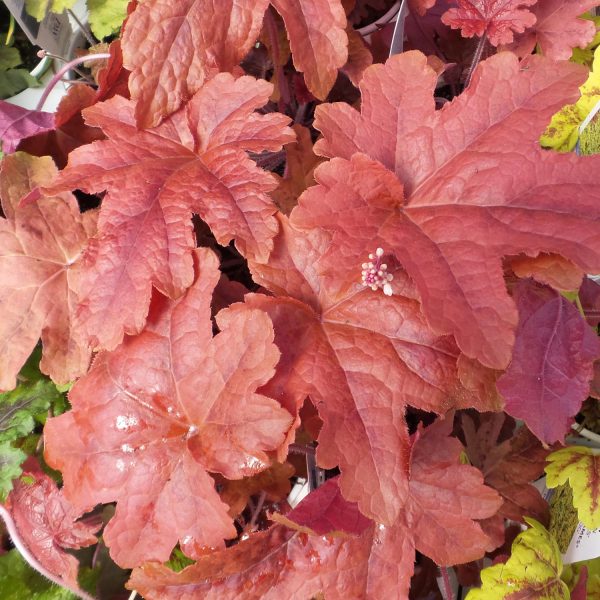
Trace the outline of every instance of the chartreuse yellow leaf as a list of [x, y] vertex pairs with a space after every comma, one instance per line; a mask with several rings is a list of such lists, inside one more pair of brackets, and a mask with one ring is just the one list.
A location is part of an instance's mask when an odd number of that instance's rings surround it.
[[481, 573], [482, 587], [469, 591], [466, 600], [500, 600], [519, 597], [534, 600], [570, 600], [569, 587], [561, 580], [562, 562], [559, 550], [555, 541], [545, 528], [534, 519], [525, 519], [531, 527], [517, 536], [512, 545], [511, 555], [507, 562], [484, 569]]
[[39, 21], [43, 20], [47, 12], [62, 13], [64, 10], [72, 8], [77, 0], [25, 0], [26, 12]]
[[577, 510], [579, 520], [589, 529], [595, 529], [600, 527], [600, 456], [595, 455], [591, 448], [574, 446], [561, 449], [549, 455], [547, 459], [549, 463], [545, 469], [547, 475], [546, 480], [547, 487], [553, 488], [568, 482], [573, 492], [573, 504]]
[[87, 0], [87, 4], [89, 13], [89, 24], [93, 34], [100, 40], [118, 31], [125, 18], [127, 8], [128, 0]]
[[589, 65], [592, 62], [594, 54], [594, 50], [600, 43], [600, 17], [587, 14], [580, 16], [580, 18], [594, 22], [597, 30], [593, 39], [584, 49], [577, 47], [573, 48], [571, 59], [571, 61], [581, 64]]
[[562, 152], [570, 152], [575, 146], [579, 135], [578, 128], [600, 99], [600, 46], [594, 53], [594, 59], [592, 69], [586, 82], [580, 87], [581, 97], [575, 104], [567, 105], [553, 116], [549, 125], [539, 140], [542, 146]]

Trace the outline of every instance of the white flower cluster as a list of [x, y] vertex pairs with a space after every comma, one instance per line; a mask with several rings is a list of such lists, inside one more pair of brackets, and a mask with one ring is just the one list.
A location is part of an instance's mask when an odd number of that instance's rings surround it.
[[381, 262], [385, 251], [381, 248], [377, 248], [374, 254], [370, 253], [368, 257], [370, 262], [362, 263], [362, 285], [370, 288], [374, 291], [382, 288], [385, 295], [390, 296], [393, 294], [392, 288], [390, 283], [393, 279], [393, 275], [387, 272], [387, 264]]

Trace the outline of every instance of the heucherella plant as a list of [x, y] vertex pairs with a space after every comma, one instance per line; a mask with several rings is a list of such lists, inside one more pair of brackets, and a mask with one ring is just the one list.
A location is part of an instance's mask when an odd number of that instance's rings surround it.
[[[600, 159], [542, 147], [557, 115], [592, 102], [597, 69], [569, 60], [575, 48], [589, 50], [597, 31], [590, 12], [600, 1], [516, 0], [314, 0], [132, 1], [99, 27], [97, 14], [117, 6], [90, 2], [92, 32], [99, 37], [118, 29], [120, 34], [75, 62], [89, 65], [96, 85], [72, 84], [54, 114], [0, 105], [4, 157], [0, 165], [0, 475], [1, 513], [16, 548], [0, 554], [0, 588], [20, 597], [43, 593], [108, 598], [138, 594], [147, 600], [310, 598], [372, 600], [444, 597], [503, 598], [537, 589], [550, 598], [575, 598], [596, 583], [591, 568], [564, 570], [549, 525], [549, 506], [532, 483], [546, 472], [548, 487], [570, 484], [581, 520], [597, 526], [599, 494], [595, 453], [565, 445], [587, 396], [598, 397], [600, 286], [586, 274], [600, 273]], [[63, 9], [69, 2], [29, 3], [30, 10]], [[65, 590], [32, 576], [23, 561]], [[530, 526], [515, 539], [514, 521]], [[565, 142], [575, 129], [555, 135]]]

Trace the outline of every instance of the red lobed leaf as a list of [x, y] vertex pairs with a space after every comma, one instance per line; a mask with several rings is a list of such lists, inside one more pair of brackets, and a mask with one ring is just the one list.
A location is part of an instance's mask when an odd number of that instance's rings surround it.
[[82, 301], [77, 314], [78, 323], [96, 347], [112, 349], [120, 342], [124, 333], [138, 333], [144, 325], [153, 285], [167, 296], [177, 297], [191, 284], [193, 277], [191, 250], [194, 244], [191, 213], [196, 212], [209, 224], [219, 242], [226, 245], [233, 237], [242, 252], [264, 258], [269, 254], [277, 227], [273, 214], [276, 210], [267, 193], [276, 186], [275, 179], [250, 160], [245, 151], [276, 150], [294, 138], [293, 132], [285, 126], [288, 118], [280, 114], [260, 115], [253, 111], [267, 102], [272, 87], [269, 83], [244, 76], [238, 79], [224, 72], [208, 82], [184, 108], [153, 130], [137, 130], [134, 119], [134, 103], [118, 96], [84, 111], [87, 124], [102, 128], [109, 139], [79, 148], [71, 153], [68, 165], [46, 193], [75, 188], [91, 193], [107, 190], [100, 212], [98, 237], [87, 256], [82, 285]]
[[104, 138], [101, 130], [96, 127], [91, 127], [85, 124], [82, 115], [82, 110], [96, 103], [107, 99], [117, 94], [126, 97], [130, 96], [127, 87], [128, 72], [123, 69], [120, 45], [120, 40], [115, 40], [109, 45], [110, 58], [106, 61], [106, 65], [97, 72], [98, 89], [95, 90], [86, 85], [72, 85], [60, 102], [54, 115], [55, 121], [55, 126], [52, 131], [34, 136], [23, 141], [20, 149], [36, 156], [50, 155], [59, 167], [63, 168], [67, 163], [68, 154], [77, 147]]
[[55, 127], [55, 119], [54, 114], [35, 110], [31, 110], [0, 100], [0, 137], [2, 144], [2, 149], [3, 153], [8, 154], [14, 152], [21, 141], [40, 133], [53, 130]]
[[75, 557], [65, 551], [65, 549], [77, 549], [95, 544], [97, 540], [95, 534], [101, 526], [98, 520], [76, 521], [82, 515], [64, 496], [50, 477], [40, 471], [35, 473], [28, 472], [14, 482], [14, 486], [7, 500], [8, 507], [22, 541], [41, 565], [51, 573], [64, 580], [69, 585], [78, 588], [77, 577], [79, 562]]
[[49, 157], [37, 158], [20, 152], [3, 158], [0, 174], [0, 197], [5, 218], [0, 218], [0, 304], [3, 308], [0, 323], [0, 389], [12, 389], [16, 384], [16, 376], [42, 336], [43, 354], [40, 368], [56, 382], [64, 384], [83, 374], [88, 369], [90, 354], [84, 341], [74, 328], [71, 307], [77, 303], [78, 297], [81, 256], [95, 227], [95, 213], [80, 214], [76, 200], [71, 193], [61, 192], [25, 206], [19, 204], [20, 199], [37, 186], [48, 185], [58, 171]]
[[509, 261], [510, 268], [519, 278], [526, 278], [531, 277], [540, 283], [548, 285], [560, 291], [568, 291], [577, 290], [581, 286], [584, 275], [582, 271], [571, 262], [558, 255], [548, 254], [542, 254], [534, 258], [522, 256], [515, 257]]
[[[389, 267], [394, 276], [394, 295], [389, 297], [343, 278], [320, 276], [318, 269], [331, 244], [330, 236], [317, 228], [309, 230], [297, 229], [280, 216], [281, 231], [268, 264], [249, 263], [255, 280], [280, 297], [248, 294], [245, 303], [267, 312], [273, 321], [276, 343], [282, 354], [275, 376], [265, 388], [265, 393], [280, 400], [294, 414], [309, 394], [324, 422], [319, 438], [316, 461], [324, 468], [341, 467], [340, 486], [345, 497], [358, 503], [363, 514], [385, 524], [394, 523], [406, 499], [410, 444], [404, 413], [407, 404], [442, 414], [453, 406], [474, 406], [478, 397], [463, 388], [458, 380], [457, 365], [458, 351], [452, 338], [433, 335], [422, 315], [412, 283], [401, 269]], [[350, 260], [359, 267], [366, 258], [358, 241], [353, 247], [337, 246], [339, 264]], [[377, 180], [364, 179], [364, 185], [378, 191], [382, 189]]]
[[322, 535], [338, 531], [360, 535], [371, 525], [371, 521], [361, 514], [356, 504], [346, 501], [343, 497], [338, 485], [338, 478], [334, 478], [327, 481], [318, 488], [318, 492], [309, 494], [295, 509], [284, 518], [284, 524], [298, 525], [303, 530], [307, 530], [311, 533]]
[[271, 3], [284, 20], [291, 48], [294, 65], [298, 71], [303, 72], [306, 84], [311, 93], [319, 99], [324, 100], [335, 82], [339, 68], [344, 66], [348, 58], [348, 37], [346, 33], [346, 16], [340, 0], [297, 0], [293, 3], [286, 0], [271, 0]]
[[593, 327], [598, 327], [600, 324], [600, 282], [590, 278], [585, 278], [582, 283], [579, 293], [579, 296], [586, 320]]
[[475, 36], [481, 37], [485, 35], [493, 46], [511, 43], [514, 38], [514, 33], [523, 33], [525, 29], [532, 26], [536, 20], [535, 16], [527, 9], [522, 7], [534, 5], [537, 0], [455, 0], [459, 7], [451, 8], [442, 15], [442, 22], [454, 29], [460, 29], [463, 36], [467, 38]]
[[[231, 0], [186, 0], [174, 3], [163, 0], [151, 0], [141, 4], [129, 18], [123, 37], [124, 65], [132, 71], [130, 86], [132, 97], [136, 102], [136, 121], [140, 127], [155, 127], [162, 119], [175, 111], [198, 91], [205, 82], [220, 72], [233, 70], [256, 42], [270, 0], [244, 0], [238, 3]], [[336, 79], [338, 69], [345, 65], [348, 55], [345, 13], [340, 0], [298, 0], [294, 2], [271, 0], [273, 6], [283, 18], [292, 50], [295, 67], [304, 74], [308, 88], [318, 98], [325, 99]]]
[[531, 483], [543, 475], [547, 456], [552, 449], [545, 449], [539, 441], [526, 427], [521, 427], [506, 440], [503, 436], [506, 427], [512, 420], [503, 413], [482, 413], [478, 418], [478, 424], [465, 413], [462, 417], [462, 428], [466, 444], [465, 448], [471, 464], [482, 471], [485, 483], [496, 490], [502, 495], [504, 502], [498, 514], [507, 519], [524, 522], [523, 517], [530, 516], [547, 526], [549, 518], [548, 505], [539, 492]]
[[132, 97], [135, 102], [135, 118], [140, 127], [155, 127], [165, 117], [176, 111], [199, 90], [206, 81], [220, 72], [232, 70], [250, 49], [257, 39], [268, 0], [246, 0], [242, 2], [231, 0], [182, 0], [175, 2], [168, 0], [149, 0], [140, 4], [129, 17], [122, 39], [124, 65], [132, 72], [129, 84]]
[[530, 54], [538, 44], [543, 54], [554, 60], [566, 60], [570, 58], [574, 47], [585, 48], [592, 40], [596, 32], [596, 27], [593, 22], [580, 18], [584, 13], [595, 7], [600, 5], [600, 0], [571, 0], [567, 2], [560, 0], [537, 0], [531, 11], [536, 19], [535, 24], [520, 35], [516, 36], [515, 43], [508, 48], [523, 56]]
[[347, 259], [350, 248], [379, 246], [396, 257], [416, 283], [428, 323], [440, 334], [453, 333], [462, 352], [490, 367], [503, 370], [510, 360], [518, 313], [504, 286], [501, 256], [524, 254], [534, 256], [542, 252], [559, 254], [587, 272], [600, 271], [599, 193], [593, 167], [599, 159], [546, 152], [539, 147], [538, 137], [554, 111], [579, 94], [576, 88], [585, 76], [585, 69], [532, 56], [525, 66], [509, 53], [497, 54], [479, 65], [467, 90], [451, 103], [436, 112], [432, 94], [438, 78], [421, 53], [407, 52], [367, 69], [361, 83], [362, 99], [361, 114], [342, 102], [317, 107], [315, 125], [325, 136], [315, 144], [315, 152], [335, 158], [315, 170], [318, 185], [308, 189], [300, 200], [295, 223], [305, 228], [320, 226], [334, 233], [332, 248], [320, 262], [321, 273], [336, 273], [337, 278], [352, 281], [359, 266]]
[[237, 536], [226, 505], [219, 498], [209, 471], [235, 480], [258, 473], [270, 464], [268, 452], [279, 448], [293, 419], [277, 402], [254, 391], [271, 377], [280, 354], [273, 343], [273, 328], [267, 315], [238, 304], [216, 315], [220, 333], [213, 338], [210, 311], [211, 293], [219, 278], [217, 259], [208, 249], [196, 251], [199, 274], [195, 284], [176, 302], [156, 295], [145, 331], [134, 337], [127, 337], [115, 351], [99, 354], [90, 372], [76, 383], [70, 394], [72, 410], [47, 422], [44, 431], [46, 460], [63, 473], [65, 495], [82, 510], [103, 502], [117, 501], [117, 511], [105, 530], [104, 538], [117, 564], [133, 567], [147, 560], [166, 561], [178, 540], [186, 555], [197, 559], [208, 547], [222, 547], [223, 539]]
[[545, 443], [562, 442], [574, 415], [578, 412], [589, 391], [589, 383], [593, 376], [593, 363], [600, 355], [600, 343], [596, 335], [581, 316], [577, 308], [555, 291], [527, 281], [520, 283], [515, 292], [520, 318], [512, 361], [507, 370], [498, 380], [497, 387], [506, 400], [506, 412], [518, 419], [522, 419], [536, 436]]
[[[238, 598], [310, 598], [321, 592], [329, 599], [378, 599], [388, 597], [391, 589], [398, 598], [407, 598], [415, 556], [415, 548], [431, 557], [441, 566], [481, 558], [490, 542], [475, 520], [493, 516], [501, 502], [497, 494], [485, 486], [480, 472], [473, 467], [459, 464], [461, 444], [448, 436], [450, 421], [424, 429], [415, 442], [412, 457], [410, 495], [403, 513], [392, 526], [370, 525], [358, 536], [309, 535], [292, 531], [280, 525], [254, 535], [233, 547], [203, 558], [177, 575], [161, 565], [147, 564], [133, 572], [127, 587], [136, 589], [149, 599], [183, 600], [198, 597], [223, 600]], [[335, 490], [335, 483], [328, 482], [307, 497], [286, 519], [301, 524], [318, 524], [319, 530], [332, 516], [331, 496], [336, 499], [336, 508], [343, 514], [359, 515], [356, 506], [344, 501]]]

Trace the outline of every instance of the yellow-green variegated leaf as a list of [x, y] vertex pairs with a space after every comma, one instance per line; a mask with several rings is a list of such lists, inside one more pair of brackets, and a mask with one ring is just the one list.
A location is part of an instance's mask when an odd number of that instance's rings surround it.
[[600, 558], [594, 559], [571, 564], [564, 567], [562, 575], [562, 579], [568, 586], [572, 593], [577, 584], [578, 584], [584, 568], [587, 570], [586, 593], [586, 600], [600, 600]]
[[576, 62], [580, 64], [591, 65], [594, 55], [594, 50], [600, 43], [600, 17], [588, 14], [584, 14], [579, 18], [586, 20], [592, 21], [596, 27], [597, 31], [592, 41], [584, 48], [575, 47], [572, 54], [571, 61]]
[[125, 18], [127, 8], [128, 0], [88, 0], [87, 4], [89, 13], [89, 24], [93, 34], [100, 40], [118, 31]]
[[562, 564], [559, 550], [555, 541], [545, 528], [534, 519], [526, 519], [531, 528], [517, 536], [512, 546], [511, 555], [507, 562], [484, 569], [481, 573], [482, 587], [469, 591], [466, 600], [501, 600], [518, 597], [530, 600], [569, 600], [570, 594], [568, 586], [561, 580]]
[[592, 70], [586, 82], [580, 87], [581, 95], [580, 99], [574, 104], [567, 105], [553, 116], [550, 123], [540, 139], [541, 145], [562, 152], [569, 152], [575, 147], [578, 137], [578, 128], [600, 99], [600, 47], [595, 50]]
[[589, 529], [595, 529], [600, 527], [600, 456], [594, 455], [593, 450], [586, 447], [567, 447], [550, 454], [547, 458], [549, 463], [546, 467], [546, 484], [550, 489], [568, 482], [573, 492], [573, 503], [578, 513], [579, 520]]
[[43, 20], [48, 11], [55, 13], [61, 13], [65, 10], [73, 7], [76, 1], [77, 0], [25, 0], [26, 12], [39, 21]]

